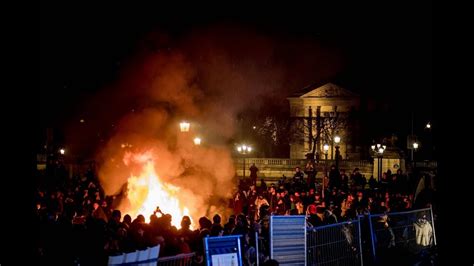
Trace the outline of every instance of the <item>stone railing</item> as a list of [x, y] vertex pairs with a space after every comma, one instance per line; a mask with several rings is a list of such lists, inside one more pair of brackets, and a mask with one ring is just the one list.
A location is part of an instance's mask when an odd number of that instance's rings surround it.
[[425, 168], [437, 168], [437, 161], [425, 161], [421, 162], [415, 162], [416, 167]]
[[[258, 167], [274, 166], [278, 167], [287, 168], [305, 167], [307, 160], [303, 159], [297, 159], [275, 158], [245, 158], [245, 164], [249, 166], [254, 163]], [[342, 167], [357, 167], [361, 168], [366, 167], [372, 167], [372, 163], [368, 161], [360, 160], [355, 161], [349, 160], [341, 160], [338, 164]], [[316, 162], [316, 166], [325, 166], [325, 165], [329, 166], [335, 164], [335, 160], [321, 160]], [[237, 168], [237, 166], [243, 167], [243, 158], [234, 158], [234, 164]]]
[[[288, 167], [292, 166], [297, 167], [297, 166], [306, 165], [306, 160], [296, 160], [292, 159], [276, 158], [245, 158], [245, 163], [251, 166], [254, 162], [257, 166], [277, 166]], [[237, 165], [242, 165], [243, 163], [243, 158], [234, 158], [234, 163]]]
[[[258, 174], [259, 178], [272, 179], [279, 178], [283, 175], [287, 176], [293, 176], [296, 167], [300, 167], [303, 171], [308, 160], [302, 159], [276, 158], [245, 158], [245, 176], [249, 177], [250, 173], [249, 168], [254, 163], [259, 170]], [[340, 169], [344, 169], [350, 173], [356, 168], [359, 168], [361, 173], [369, 177], [372, 173], [373, 169], [373, 165], [370, 161], [357, 160], [359, 161], [345, 160], [340, 160], [339, 165]], [[322, 160], [316, 163], [315, 167], [318, 173], [317, 176], [322, 177], [323, 173], [329, 170], [331, 165], [335, 164], [335, 160]], [[243, 157], [238, 158], [234, 158], [234, 165], [237, 176], [243, 176]]]

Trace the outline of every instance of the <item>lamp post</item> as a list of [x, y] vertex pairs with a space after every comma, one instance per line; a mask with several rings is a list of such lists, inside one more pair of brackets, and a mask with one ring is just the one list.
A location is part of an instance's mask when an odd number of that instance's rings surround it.
[[237, 147], [237, 151], [241, 154], [242, 154], [243, 162], [243, 178], [245, 181], [245, 155], [250, 153], [252, 151], [252, 147], [244, 144]]
[[416, 168], [416, 163], [414, 155], [414, 151], [415, 153], [418, 148], [419, 146], [420, 145], [416, 142], [413, 143], [412, 155], [413, 167]]
[[327, 170], [327, 162], [328, 156], [329, 146], [328, 144], [324, 144], [323, 147], [325, 158], [325, 163], [324, 168], [325, 166], [325, 171], [322, 182], [322, 197], [324, 200], [325, 183], [325, 177], [328, 175]]
[[59, 154], [57, 158], [58, 158], [58, 160], [61, 164], [65, 163], [65, 159], [66, 159], [65, 157], [66, 151], [64, 147], [61, 147], [58, 151]]
[[324, 144], [323, 147], [325, 158], [326, 162], [327, 160], [328, 154], [329, 146], [328, 144]]
[[339, 147], [340, 149], [339, 144], [341, 140], [341, 138], [340, 137], [336, 135], [334, 138], [334, 142], [336, 143], [336, 147], [335, 145], [336, 150], [335, 157], [336, 155], [335, 162], [336, 171], [339, 172], [339, 158], [340, 154]]
[[195, 145], [200, 145], [201, 143], [201, 138], [199, 137], [195, 137], [194, 140], [193, 139]]
[[187, 121], [182, 121], [180, 124], [180, 128], [181, 132], [189, 132], [190, 127], [190, 123], [186, 122]]
[[377, 159], [378, 166], [377, 167], [377, 178], [378, 182], [380, 182], [381, 174], [382, 162], [383, 154], [386, 148], [386, 145], [376, 144], [377, 145], [372, 145], [371, 148], [374, 154], [374, 158], [375, 156]]
[[[329, 146], [328, 144], [324, 144], [323, 147], [325, 158], [325, 175], [327, 175], [327, 164], [328, 156]], [[324, 182], [324, 177], [323, 180]]]

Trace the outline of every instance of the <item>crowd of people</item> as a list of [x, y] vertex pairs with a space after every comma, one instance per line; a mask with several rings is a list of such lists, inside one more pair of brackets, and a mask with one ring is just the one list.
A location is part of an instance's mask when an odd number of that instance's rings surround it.
[[242, 235], [242, 254], [246, 264], [250, 265], [255, 258], [255, 231], [260, 237], [260, 253], [265, 261], [269, 256], [269, 215], [307, 215], [308, 226], [319, 226], [354, 219], [360, 214], [400, 211], [429, 206], [434, 200], [433, 190], [429, 185], [420, 191], [416, 191], [418, 177], [406, 175], [399, 170], [394, 175], [388, 170], [378, 182], [373, 176], [367, 180], [356, 167], [348, 176], [345, 170], [338, 170], [333, 166], [328, 174], [321, 180], [316, 180], [314, 167], [310, 166], [303, 171], [298, 167], [291, 178], [283, 176], [278, 182], [267, 184], [263, 178], [259, 183], [256, 178], [258, 169], [253, 165], [251, 177], [247, 180], [241, 180], [231, 201], [234, 214], [224, 220], [219, 213], [209, 217], [203, 216], [198, 220], [198, 224], [193, 226], [197, 230], [191, 230], [191, 219], [187, 216], [182, 217], [179, 229], [171, 224], [171, 215], [163, 213], [158, 207], [147, 224], [143, 215], [135, 217], [120, 212], [116, 207], [115, 196], [105, 195], [96, 176], [91, 172], [80, 178], [65, 179], [55, 184], [39, 185], [35, 197], [35, 215], [40, 234], [37, 239], [36, 251], [39, 258], [45, 265], [69, 265], [74, 263], [84, 265], [105, 265], [109, 256], [160, 245], [160, 257], [195, 252], [194, 263], [198, 265], [204, 264], [204, 249], [202, 239], [207, 236]]

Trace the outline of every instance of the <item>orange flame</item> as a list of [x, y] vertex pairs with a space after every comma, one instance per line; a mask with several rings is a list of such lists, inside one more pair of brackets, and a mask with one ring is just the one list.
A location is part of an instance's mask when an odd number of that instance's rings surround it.
[[190, 216], [188, 208], [181, 205], [178, 196], [180, 188], [173, 185], [162, 182], [155, 171], [153, 163], [146, 154], [141, 154], [133, 157], [138, 161], [146, 161], [144, 168], [140, 176], [131, 176], [128, 180], [128, 194], [127, 196], [130, 202], [130, 208], [127, 213], [134, 217], [140, 214], [144, 215], [146, 222], [149, 222], [149, 217], [153, 214], [157, 207], [165, 214], [170, 214], [172, 217], [172, 224], [178, 228], [181, 228], [180, 224], [182, 217], [186, 215]]

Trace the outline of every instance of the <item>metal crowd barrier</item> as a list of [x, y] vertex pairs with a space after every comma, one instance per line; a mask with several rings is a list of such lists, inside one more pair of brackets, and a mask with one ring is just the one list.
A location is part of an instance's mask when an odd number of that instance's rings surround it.
[[307, 265], [363, 265], [361, 242], [361, 236], [360, 219], [317, 227], [309, 227], [307, 230]]

